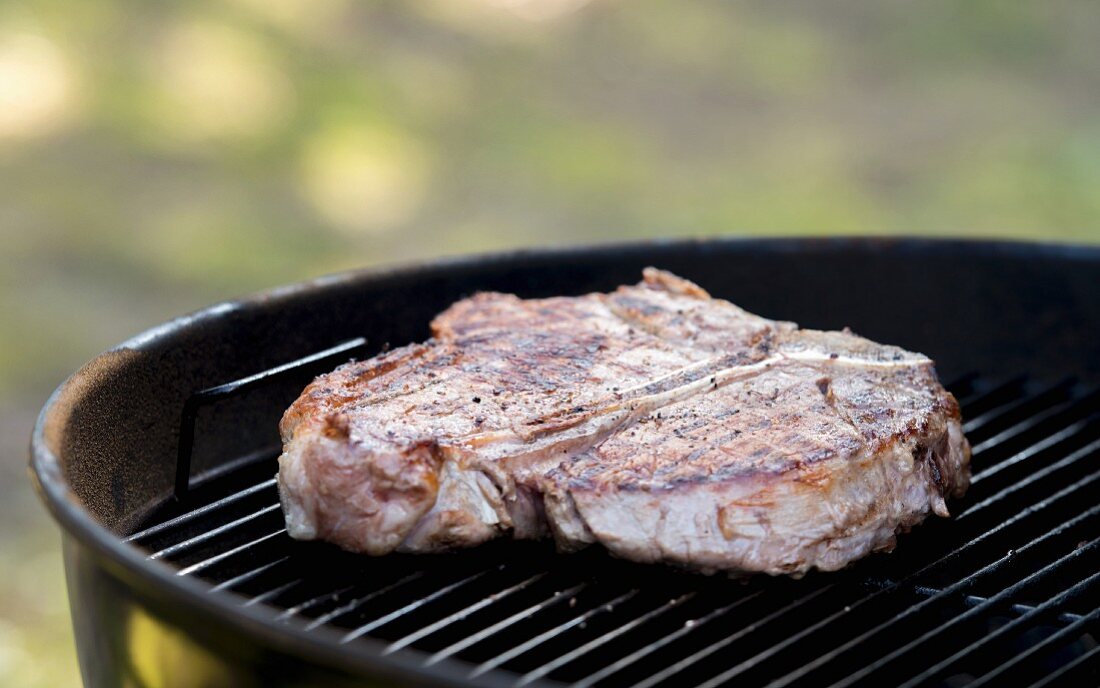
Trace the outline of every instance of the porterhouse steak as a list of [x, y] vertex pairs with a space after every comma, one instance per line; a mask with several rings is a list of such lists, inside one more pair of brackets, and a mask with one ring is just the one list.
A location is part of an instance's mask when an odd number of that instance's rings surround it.
[[968, 486], [970, 449], [961, 429], [958, 403], [940, 384], [929, 358], [842, 332], [814, 331], [752, 315], [677, 276], [650, 268], [641, 283], [604, 294], [525, 300], [499, 293], [483, 293], [457, 302], [432, 322], [432, 339], [347, 365], [316, 379], [287, 411], [280, 425], [284, 444], [277, 477], [289, 534], [298, 539], [326, 539], [346, 549], [374, 554], [467, 547], [507, 534], [520, 538], [552, 537], [563, 551], [598, 543], [620, 556], [639, 561], [672, 563], [696, 569], [800, 574], [811, 568], [834, 570], [871, 551], [892, 549], [896, 533], [922, 521], [929, 510], [947, 517], [945, 497], [961, 495]]

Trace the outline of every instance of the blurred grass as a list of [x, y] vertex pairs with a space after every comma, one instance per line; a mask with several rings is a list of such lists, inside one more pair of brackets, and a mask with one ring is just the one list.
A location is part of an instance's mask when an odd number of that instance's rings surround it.
[[0, 510], [0, 685], [58, 686], [76, 683], [55, 532], [27, 489], [24, 448], [35, 410], [63, 376], [99, 350], [170, 316], [252, 290], [339, 269], [469, 251], [657, 236], [850, 233], [1003, 236], [1094, 242], [1100, 237], [1100, 9], [1092, 2], [748, 3], [582, 0], [431, 0], [353, 3], [348, 0], [202, 0], [172, 4], [117, 0], [0, 0], [0, 399], [3, 456]]

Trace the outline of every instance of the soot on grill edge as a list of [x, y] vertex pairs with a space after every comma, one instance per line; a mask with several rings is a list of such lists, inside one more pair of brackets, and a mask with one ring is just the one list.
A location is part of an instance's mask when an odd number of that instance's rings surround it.
[[417, 649], [427, 664], [453, 657], [464, 662], [469, 678], [493, 672], [517, 685], [569, 683], [585, 686], [855, 685], [1001, 685], [1009, 675], [1016, 684], [1070, 683], [1093, 673], [1100, 662], [1100, 548], [1098, 544], [1100, 467], [1100, 393], [1073, 381], [992, 380], [973, 374], [948, 386], [959, 397], [973, 449], [973, 481], [966, 498], [950, 503], [953, 519], [930, 519], [900, 539], [895, 553], [868, 557], [844, 571], [792, 580], [758, 577], [739, 582], [619, 561], [594, 548], [574, 555], [558, 555], [545, 543], [498, 542], [473, 550], [441, 555], [398, 555], [376, 558], [347, 554], [325, 544], [294, 542], [285, 533], [274, 480], [274, 450], [231, 464], [233, 469], [186, 490], [180, 501], [155, 512], [129, 540], [236, 603], [267, 609], [275, 622], [338, 629], [349, 648], [365, 636], [388, 642], [386, 653]]

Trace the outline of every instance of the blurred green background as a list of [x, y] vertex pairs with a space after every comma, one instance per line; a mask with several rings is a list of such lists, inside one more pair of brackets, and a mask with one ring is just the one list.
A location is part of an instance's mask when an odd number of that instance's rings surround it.
[[346, 268], [490, 249], [661, 236], [849, 233], [1008, 236], [1091, 242], [1100, 240], [1100, 10], [1096, 2], [671, 2], [586, 0], [431, 0], [355, 3], [343, 0], [240, 0], [183, 2], [0, 0], [0, 489], [0, 686], [74, 686], [77, 680], [56, 532], [25, 479], [26, 443], [35, 413], [54, 385], [97, 351], [171, 316], [260, 288]]

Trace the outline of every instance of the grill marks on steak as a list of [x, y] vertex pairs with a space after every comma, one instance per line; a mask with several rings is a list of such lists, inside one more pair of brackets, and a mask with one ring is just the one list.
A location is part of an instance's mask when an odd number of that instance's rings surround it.
[[835, 569], [874, 549], [891, 548], [895, 531], [918, 523], [930, 509], [946, 516], [944, 497], [966, 490], [969, 449], [961, 433], [957, 402], [940, 385], [928, 358], [841, 332], [817, 332], [754, 316], [669, 273], [646, 269], [643, 283], [606, 294], [526, 300], [503, 294], [480, 294], [456, 303], [432, 322], [433, 339], [345, 366], [314, 381], [283, 417], [279, 483], [289, 533], [297, 539], [323, 538], [351, 550], [377, 554], [475, 545], [508, 532], [525, 539], [552, 534], [564, 550], [599, 542], [621, 556], [644, 561], [666, 561], [700, 569], [802, 573], [809, 568]]

